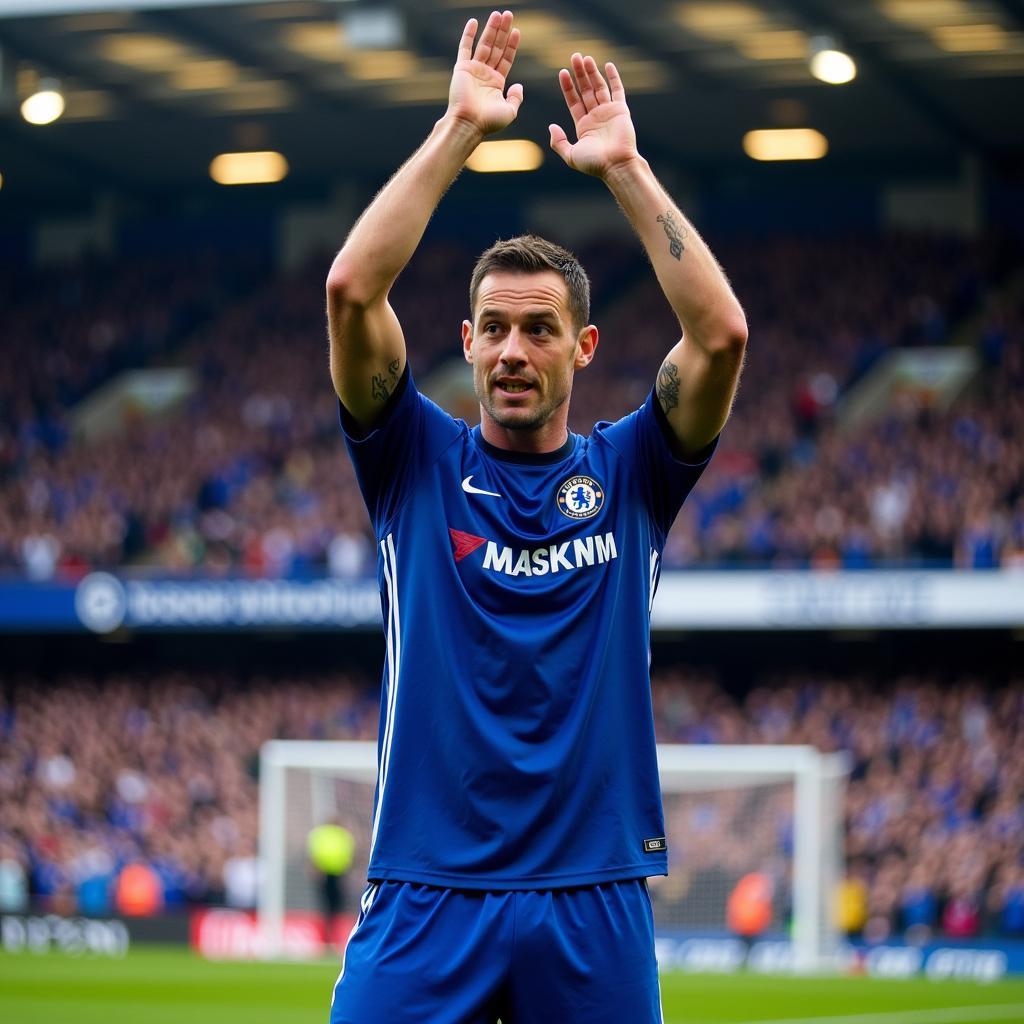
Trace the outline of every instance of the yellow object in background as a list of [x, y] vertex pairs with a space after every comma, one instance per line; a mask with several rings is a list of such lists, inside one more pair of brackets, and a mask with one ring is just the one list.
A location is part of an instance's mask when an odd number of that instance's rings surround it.
[[866, 883], [859, 877], [846, 877], [838, 884], [836, 896], [836, 924], [845, 935], [856, 934], [863, 929], [868, 917], [868, 893]]
[[311, 830], [308, 836], [308, 848], [311, 861], [314, 867], [323, 874], [341, 875], [348, 871], [353, 861], [355, 841], [350, 831], [339, 825], [329, 823], [318, 826]]

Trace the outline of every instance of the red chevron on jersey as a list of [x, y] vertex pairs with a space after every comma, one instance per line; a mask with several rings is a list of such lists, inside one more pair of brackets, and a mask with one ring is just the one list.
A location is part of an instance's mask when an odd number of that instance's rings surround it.
[[455, 560], [459, 562], [485, 543], [486, 539], [469, 533], [449, 528], [449, 532], [452, 543]]

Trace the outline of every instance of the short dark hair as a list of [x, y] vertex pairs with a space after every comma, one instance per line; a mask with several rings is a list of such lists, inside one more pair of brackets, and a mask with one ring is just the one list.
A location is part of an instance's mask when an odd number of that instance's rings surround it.
[[496, 242], [480, 255], [470, 281], [470, 314], [475, 317], [475, 306], [480, 285], [486, 274], [504, 270], [522, 273], [536, 273], [552, 270], [559, 274], [565, 282], [568, 290], [569, 311], [578, 330], [589, 324], [590, 281], [579, 260], [568, 250], [539, 236], [528, 234]]

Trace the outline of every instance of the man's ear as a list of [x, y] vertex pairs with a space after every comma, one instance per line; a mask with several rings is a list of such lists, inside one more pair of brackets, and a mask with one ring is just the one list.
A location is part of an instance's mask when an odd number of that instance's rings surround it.
[[591, 324], [582, 329], [577, 337], [576, 354], [574, 360], [574, 369], [582, 369], [591, 362], [595, 354], [599, 339], [599, 332], [597, 327]]
[[467, 363], [472, 363], [473, 359], [471, 350], [473, 337], [473, 331], [472, 324], [467, 320], [463, 320], [462, 325], [462, 337], [464, 356]]

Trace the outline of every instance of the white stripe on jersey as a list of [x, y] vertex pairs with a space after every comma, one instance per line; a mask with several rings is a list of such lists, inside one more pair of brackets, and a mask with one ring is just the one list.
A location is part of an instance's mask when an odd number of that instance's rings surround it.
[[649, 615], [652, 610], [657, 584], [657, 572], [658, 568], [659, 554], [653, 547], [650, 552], [649, 573]]
[[383, 741], [378, 771], [377, 801], [373, 821], [369, 854], [372, 858], [378, 831], [389, 767], [391, 747], [394, 734], [396, 699], [401, 653], [400, 618], [397, 573], [393, 536], [389, 534], [380, 544], [388, 599], [387, 645], [388, 689]]

